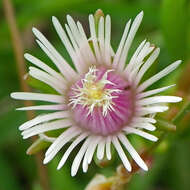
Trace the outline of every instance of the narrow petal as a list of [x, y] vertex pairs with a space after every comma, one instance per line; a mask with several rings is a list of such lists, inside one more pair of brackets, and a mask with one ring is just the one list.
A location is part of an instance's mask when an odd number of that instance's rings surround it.
[[[75, 49], [80, 53], [82, 60], [82, 61], [78, 67], [77, 65], [75, 66], [79, 68], [77, 69], [80, 69], [80, 72], [83, 72], [83, 69], [85, 69], [85, 66], [89, 65], [89, 61], [92, 61], [90, 60], [89, 60], [89, 56], [87, 48], [88, 46], [86, 48], [87, 43], [86, 39], [81, 34], [78, 28], [78, 27], [73, 19], [70, 15], [67, 15], [67, 19], [68, 23], [67, 32], [71, 33], [70, 34], [70, 39], [72, 34], [73, 39], [76, 43], [79, 48], [77, 49], [79, 50]], [[68, 30], [69, 29], [71, 30]]]
[[23, 111], [30, 110], [65, 110], [69, 107], [63, 104], [59, 104], [57, 105], [47, 105], [33, 106], [23, 107], [15, 109], [18, 110]]
[[25, 130], [35, 125], [45, 122], [52, 120], [63, 118], [68, 118], [66, 117], [70, 116], [69, 112], [65, 111], [59, 111], [61, 112], [56, 112], [47, 114], [41, 115], [38, 116], [33, 119], [26, 122], [19, 127], [20, 130]]
[[111, 160], [111, 137], [108, 136], [106, 140], [106, 155], [108, 160]]
[[70, 154], [77, 145], [88, 136], [88, 135], [87, 131], [86, 133], [83, 133], [74, 140], [73, 143], [72, 143], [64, 154], [60, 162], [59, 163], [58, 167], [57, 168], [58, 170], [61, 169], [62, 166], [64, 165]]
[[35, 28], [32, 29], [32, 30], [35, 35], [42, 43], [48, 50], [51, 55], [52, 53], [52, 55], [57, 61], [55, 63], [58, 68], [68, 80], [70, 80], [70, 76], [71, 76], [75, 77], [76, 75], [75, 71], [70, 67], [64, 59], [50, 43], [45, 37], [42, 33]]
[[90, 141], [91, 138], [90, 137], [86, 139], [81, 148], [77, 154], [73, 162], [71, 169], [71, 176], [75, 176], [78, 170], [82, 159], [85, 153], [87, 148], [88, 148]]
[[35, 100], [46, 101], [56, 103], [63, 103], [65, 100], [63, 96], [50, 94], [33, 93], [30, 92], [13, 92], [15, 93], [11, 93], [11, 97], [15, 99], [24, 100]]
[[142, 20], [143, 16], [143, 12], [140, 12], [136, 17], [131, 27], [125, 43], [120, 59], [118, 66], [118, 68], [121, 72], [124, 68], [125, 64], [128, 53], [129, 50], [133, 40], [138, 29]]
[[117, 138], [118, 137], [113, 137], [112, 140], [112, 142], [115, 147], [115, 148], [119, 155], [125, 168], [130, 172], [132, 170], [131, 165], [126, 156]]
[[145, 138], [146, 139], [151, 140], [149, 141], [154, 141], [154, 142], [158, 140], [158, 138], [153, 135], [152, 135], [141, 130], [129, 127], [127, 128], [125, 128], [125, 130], [127, 133], [128, 134], [135, 134]]
[[104, 156], [105, 148], [105, 140], [103, 136], [102, 138], [98, 145], [97, 152], [97, 158], [100, 160], [102, 160]]
[[138, 98], [142, 98], [150, 96], [164, 91], [174, 86], [175, 86], [175, 84], [173, 85], [167, 86], [160, 88], [155, 89], [144, 92], [138, 94]]
[[[87, 54], [86, 54], [88, 57], [89, 61], [91, 64], [95, 64], [96, 62], [96, 60], [91, 48], [89, 44], [89, 42], [83, 28], [81, 23], [78, 21], [77, 24], [79, 31], [81, 34], [81, 35], [83, 38], [85, 45], [83, 49], [86, 53], [87, 51]], [[87, 64], [89, 64], [88, 62]]]
[[24, 55], [25, 59], [26, 59], [33, 64], [38, 67], [42, 69], [50, 74], [59, 80], [63, 83], [65, 84], [66, 82], [63, 77], [62, 75], [55, 71], [53, 69], [43, 62], [35, 57], [27, 53], [25, 54]]
[[147, 105], [159, 103], [174, 103], [179, 102], [183, 99], [181, 97], [173, 96], [155, 96], [153, 97], [145, 98], [138, 101], [138, 104], [142, 106], [145, 105]]
[[134, 53], [132, 57], [129, 62], [129, 65], [128, 63], [124, 71], [126, 74], [129, 74], [131, 71], [133, 67], [134, 63], [135, 63], [138, 56], [144, 46], [146, 42], [146, 38], [144, 41], [142, 41]]
[[84, 66], [89, 66], [91, 64], [95, 63], [95, 58], [89, 45], [89, 43], [83, 28], [80, 22], [78, 20], [77, 25], [71, 16], [69, 15], [67, 15], [67, 20], [71, 31], [75, 40], [79, 47], [79, 50], [82, 56], [83, 60], [84, 61], [80, 64], [84, 64]]
[[96, 138], [96, 136], [92, 136], [91, 140], [89, 141], [91, 141], [85, 153], [82, 166], [83, 168], [83, 172], [87, 172], [88, 168], [88, 164], [90, 164], [92, 160], [93, 156], [95, 152], [95, 150], [97, 146], [98, 145], [101, 138], [102, 137], [97, 136]]
[[126, 38], [130, 27], [131, 21], [132, 20], [129, 20], [126, 25], [121, 39], [119, 46], [116, 53], [114, 57], [113, 63], [113, 67], [115, 67], [116, 68], [120, 58], [123, 48], [123, 47], [125, 43]]
[[155, 82], [167, 75], [174, 70], [180, 65], [181, 61], [180, 59], [179, 61], [177, 61], [167, 67], [158, 73], [147, 80], [141, 84], [138, 88], [138, 92], [141, 92], [142, 91], [151, 85]]
[[42, 124], [37, 125], [31, 128], [25, 130], [20, 134], [22, 134], [24, 139], [28, 138], [32, 136], [40, 134], [45, 132], [54, 130], [68, 127], [72, 125], [73, 123], [68, 119], [64, 119], [56, 121], [55, 121]]
[[44, 161], [42, 162], [45, 164], [46, 164], [54, 158], [55, 156], [63, 146], [67, 143], [73, 138], [77, 136], [82, 132], [75, 127], [72, 127], [68, 129], [59, 136], [52, 144], [48, 149], [46, 152]]
[[55, 78], [47, 73], [43, 71], [41, 71], [41, 70], [34, 67], [29, 67], [30, 71], [29, 70], [29, 75], [36, 79], [41, 81], [45, 83], [57, 91], [58, 93], [63, 94], [63, 92], [66, 88], [66, 85], [65, 85]]
[[160, 48], [156, 48], [155, 50], [150, 56], [144, 64], [137, 75], [135, 79], [135, 84], [137, 85], [140, 81], [145, 73], [150, 67], [152, 65], [159, 55], [160, 51]]
[[125, 72], [127, 76], [128, 74], [131, 81], [135, 81], [136, 79], [137, 74], [139, 71], [140, 67], [144, 64], [144, 60], [151, 52], [154, 48], [155, 47], [151, 47], [150, 43], [148, 42], [147, 41], [140, 51], [139, 54], [136, 55], [136, 57], [132, 57], [131, 61], [129, 63], [126, 68], [124, 72]]
[[96, 58], [99, 64], [101, 63], [101, 58], [100, 49], [99, 49], [96, 35], [95, 24], [94, 17], [93, 15], [89, 15], [89, 21], [90, 31], [91, 37], [90, 39], [92, 40], [93, 46], [95, 53]]
[[149, 114], [151, 114], [159, 112], [163, 112], [169, 109], [168, 108], [167, 106], [149, 106], [147, 107], [140, 108], [139, 115], [142, 116]]
[[[140, 128], [145, 129], [151, 131], [153, 131], [157, 128], [155, 126], [149, 123], [133, 123], [129, 126], [135, 128]], [[128, 127], [127, 125], [126, 128]]]
[[133, 122], [136, 123], [147, 123], [145, 122], [154, 123], [152, 124], [156, 123], [156, 120], [152, 118], [148, 117], [134, 117]]
[[52, 21], [55, 28], [61, 40], [68, 52], [75, 66], [80, 73], [82, 68], [81, 66], [80, 68], [80, 64], [83, 64], [81, 58], [79, 57], [78, 56], [74, 49], [73, 48], [64, 30], [56, 17], [52, 17]]
[[92, 147], [91, 145], [88, 151], [87, 149], [88, 157], [87, 161], [89, 165], [91, 162], [96, 148], [101, 139], [101, 138], [102, 137], [98, 136], [94, 138], [96, 139], [93, 140]]
[[104, 31], [104, 17], [101, 17], [99, 21], [98, 32], [98, 37], [100, 49], [101, 57], [104, 61], [105, 57], [105, 46]]
[[112, 64], [111, 63], [111, 54], [110, 50], [111, 50], [110, 48], [111, 44], [110, 46], [111, 34], [111, 19], [109, 15], [107, 15], [105, 21], [105, 63], [108, 65]]
[[144, 162], [136, 151], [128, 140], [123, 134], [119, 134], [118, 136], [120, 140], [127, 150], [131, 156], [135, 161], [143, 170], [147, 171], [148, 169], [148, 168], [145, 162]]

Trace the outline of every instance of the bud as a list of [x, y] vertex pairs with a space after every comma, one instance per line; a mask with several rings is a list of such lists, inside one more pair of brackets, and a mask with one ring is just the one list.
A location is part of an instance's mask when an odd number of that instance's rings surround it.
[[101, 17], [104, 17], [104, 14], [102, 10], [100, 9], [96, 10], [96, 11], [94, 15], [95, 24], [96, 32], [97, 34], [98, 31], [98, 24]]
[[105, 16], [104, 15], [104, 14], [102, 10], [100, 9], [96, 10], [96, 11], [94, 15], [95, 19], [95, 23], [97, 20], [98, 22], [100, 18]]

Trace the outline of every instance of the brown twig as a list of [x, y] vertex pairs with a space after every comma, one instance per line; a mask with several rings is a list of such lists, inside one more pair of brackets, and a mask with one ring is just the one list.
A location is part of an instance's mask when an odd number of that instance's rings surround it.
[[[16, 20], [15, 18], [14, 11], [11, 0], [3, 0], [3, 2], [4, 10], [7, 21], [9, 28], [11, 36], [13, 48], [16, 59], [16, 64], [18, 72], [21, 89], [22, 91], [29, 92], [30, 90], [29, 86], [26, 83], [23, 79], [23, 77], [26, 73], [25, 60], [24, 62], [23, 53], [24, 53], [22, 43], [20, 36], [19, 31], [16, 24]], [[46, 167], [42, 164], [43, 154], [41, 153], [37, 154], [36, 154], [35, 158], [38, 171], [39, 178], [40, 184], [43, 190], [50, 190], [49, 184], [48, 181], [47, 171]], [[27, 117], [28, 119], [32, 119], [35, 115], [34, 111], [27, 111]], [[24, 105], [26, 106], [30, 106], [34, 104], [33, 103], [32, 101], [24, 101]], [[36, 139], [32, 139], [33, 141]]]

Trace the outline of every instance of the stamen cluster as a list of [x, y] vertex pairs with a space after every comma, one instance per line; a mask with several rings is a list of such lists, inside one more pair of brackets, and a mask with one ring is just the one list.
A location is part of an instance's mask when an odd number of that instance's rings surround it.
[[117, 95], [113, 95], [113, 93], [118, 93], [122, 90], [111, 88], [107, 88], [106, 85], [110, 85], [114, 86], [115, 84], [112, 82], [108, 80], [108, 73], [114, 71], [112, 70], [107, 70], [101, 78], [102, 79], [98, 79], [97, 74], [98, 69], [94, 66], [93, 66], [89, 68], [89, 71], [81, 81], [81, 84], [77, 84], [75, 85], [77, 86], [72, 88], [73, 94], [70, 98], [69, 100], [71, 105], [75, 108], [77, 104], [82, 105], [83, 107], [87, 106], [89, 111], [87, 115], [92, 114], [95, 107], [102, 107], [102, 113], [105, 117], [110, 109], [111, 110], [115, 111], [114, 110], [113, 104], [114, 106], [113, 98], [117, 98], [118, 96]]

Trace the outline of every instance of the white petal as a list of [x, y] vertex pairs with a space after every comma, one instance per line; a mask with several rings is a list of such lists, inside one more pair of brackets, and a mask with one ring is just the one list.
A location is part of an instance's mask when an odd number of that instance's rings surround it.
[[130, 73], [137, 58], [139, 53], [142, 49], [144, 46], [146, 42], [146, 38], [145, 40], [141, 42], [141, 43], [136, 50], [133, 55], [131, 59], [130, 60], [129, 65], [128, 63], [124, 71], [127, 75], [128, 74]]
[[[95, 56], [94, 55], [89, 44], [88, 40], [83, 28], [81, 23], [79, 22], [77, 22], [77, 24], [79, 31], [81, 34], [81, 35], [83, 38], [85, 46], [84, 45], [83, 49], [86, 53], [86, 56], [88, 56], [88, 61], [89, 59], [90, 64], [95, 64], [96, 62]], [[88, 62], [87, 64], [89, 64]]]
[[58, 170], [64, 165], [70, 154], [77, 145], [88, 136], [88, 133], [82, 133], [81, 135], [77, 137], [69, 147], [65, 153], [64, 154], [60, 162], [59, 163], [58, 167], [57, 168]]
[[68, 119], [64, 119], [56, 121], [40, 124], [28, 129], [23, 131], [21, 134], [22, 134], [24, 139], [28, 138], [35, 135], [43, 133], [48, 131], [64, 128], [68, 127], [72, 125], [72, 122]]
[[122, 71], [125, 65], [125, 63], [128, 53], [130, 47], [137, 31], [139, 27], [143, 17], [143, 12], [140, 12], [136, 17], [131, 27], [125, 43], [120, 59], [118, 66], [118, 68], [121, 72]]
[[97, 152], [97, 158], [100, 160], [102, 160], [104, 156], [105, 148], [105, 139], [103, 136], [102, 138], [98, 145]]
[[87, 151], [88, 157], [87, 161], [89, 165], [90, 164], [92, 160], [93, 156], [94, 153], [97, 146], [101, 139], [101, 138], [102, 137], [99, 136], [95, 137], [95, 139], [89, 149]]
[[144, 162], [136, 151], [128, 140], [123, 134], [119, 134], [118, 136], [120, 140], [127, 150], [132, 157], [135, 161], [143, 170], [147, 171], [148, 169], [148, 168], [145, 162]]
[[123, 48], [123, 47], [125, 43], [126, 38], [128, 33], [131, 22], [131, 20], [129, 20], [126, 25], [121, 39], [119, 46], [115, 55], [114, 58], [113, 62], [113, 66], [116, 68], [120, 58]]
[[[155, 126], [149, 123], [142, 123], [144, 122], [140, 123], [141, 122], [137, 123], [134, 123], [130, 124], [130, 127], [138, 128], [142, 128], [148, 130], [153, 131], [157, 128]], [[127, 125], [126, 128], [128, 127]]]
[[[72, 41], [75, 41], [77, 45], [79, 48], [75, 50], [79, 52], [81, 59], [80, 65], [76, 65], [76, 66], [78, 69], [81, 74], [81, 72], [83, 73], [85, 69], [85, 65], [89, 65], [89, 56], [87, 48], [88, 46], [86, 47], [87, 44], [86, 38], [83, 38], [83, 37], [80, 32], [77, 25], [76, 24], [73, 19], [70, 15], [67, 15], [67, 19], [68, 23], [67, 32], [71, 34], [68, 35], [73, 38]], [[85, 47], [86, 48], [86, 52], [85, 49]], [[76, 49], [76, 44], [75, 47]]]
[[145, 138], [146, 139], [150, 140], [151, 141], [156, 141], [159, 139], [153, 135], [152, 135], [141, 130], [129, 127], [127, 128], [125, 128], [125, 130], [127, 133], [128, 134], [132, 134], [130, 133], [135, 134], [136, 134], [140, 136]]
[[151, 47], [149, 42], [146, 42], [145, 44], [140, 51], [139, 54], [136, 55], [136, 57], [134, 56], [129, 63], [126, 68], [124, 72], [127, 74], [125, 75], [129, 75], [131, 81], [135, 81], [136, 80], [136, 76], [139, 71], [139, 70], [143, 63], [144, 65], [144, 60], [149, 53], [155, 48], [153, 47]]
[[100, 51], [103, 61], [105, 58], [105, 46], [104, 42], [105, 44], [104, 35], [104, 17], [101, 17], [99, 21], [98, 32], [98, 37], [100, 49]]
[[112, 140], [112, 142], [115, 147], [115, 148], [119, 155], [125, 168], [130, 172], [132, 170], [131, 165], [126, 156], [117, 138], [118, 137], [113, 137]]
[[181, 97], [173, 96], [155, 96], [153, 97], [145, 98], [138, 101], [138, 104], [141, 105], [147, 105], [159, 103], [174, 103], [179, 102], [183, 99]]
[[176, 84], [164, 87], [151, 90], [144, 92], [138, 94], [138, 98], [142, 98], [156, 94], [164, 91], [174, 86], [176, 86], [174, 85]]
[[179, 61], [177, 61], [167, 67], [158, 73], [147, 80], [141, 84], [138, 88], [138, 92], [141, 92], [142, 91], [151, 85], [155, 82], [162, 78], [174, 70], [180, 65], [181, 61], [180, 59]]
[[110, 46], [111, 32], [111, 19], [109, 15], [107, 15], [105, 19], [105, 63], [109, 65], [111, 64], [111, 55], [110, 48], [111, 44]]
[[111, 138], [109, 135], [106, 140], [106, 155], [108, 160], [111, 160]]
[[61, 112], [56, 112], [47, 114], [41, 115], [38, 116], [33, 119], [26, 122], [19, 127], [20, 130], [25, 130], [35, 125], [45, 122], [56, 119], [65, 118], [69, 116], [70, 115], [69, 112], [65, 111], [59, 111]]
[[53, 76], [59, 80], [63, 83], [65, 84], [66, 82], [63, 77], [59, 73], [55, 71], [46, 64], [40, 60], [33, 56], [27, 53], [23, 55], [25, 56], [24, 57], [30, 62], [38, 67], [39, 67]]
[[89, 163], [93, 160], [92, 159], [95, 152], [96, 147], [99, 142], [101, 138], [102, 137], [97, 136], [99, 137], [94, 136], [92, 137], [91, 137], [90, 141], [91, 141], [88, 146], [88, 147], [84, 156], [82, 167], [83, 167], [83, 172], [87, 172], [88, 168], [88, 164], [91, 164]]
[[58, 93], [63, 94], [63, 92], [66, 88], [66, 85], [65, 85], [58, 80], [47, 73], [38, 69], [34, 67], [29, 67], [30, 70], [29, 73], [33, 78], [37, 78], [36, 79], [41, 81], [47, 84], [58, 92]]
[[68, 107], [66, 105], [62, 104], [57, 104], [59, 105], [47, 105], [33, 106], [23, 107], [15, 109], [17, 110], [23, 111], [30, 110], [66, 110]]
[[80, 72], [82, 68], [81, 69], [80, 64], [82, 64], [81, 60], [80, 59], [73, 48], [64, 30], [56, 17], [53, 16], [52, 19], [53, 24], [60, 38], [68, 52], [75, 66], [79, 72]]
[[33, 93], [30, 92], [13, 92], [15, 93], [11, 93], [11, 97], [15, 99], [24, 100], [35, 100], [46, 101], [56, 103], [63, 103], [65, 100], [63, 96], [50, 94]]
[[80, 64], [84, 64], [84, 69], [85, 67], [85, 66], [89, 66], [91, 64], [95, 63], [95, 58], [89, 45], [89, 43], [87, 39], [86, 35], [82, 26], [80, 22], [78, 20], [77, 25], [74, 21], [73, 18], [69, 15], [67, 15], [67, 20], [74, 38], [79, 47], [79, 50], [82, 56], [83, 62]]
[[147, 107], [140, 108], [139, 115], [142, 116], [149, 114], [151, 114], [159, 112], [163, 112], [169, 109], [168, 108], [167, 106], [149, 106]]
[[81, 148], [77, 154], [73, 162], [71, 169], [71, 176], [75, 176], [77, 172], [80, 165], [82, 159], [85, 153], [87, 148], [88, 148], [90, 142], [90, 138], [86, 139]]
[[70, 77], [71, 76], [76, 77], [76, 73], [75, 72], [67, 63], [64, 59], [50, 43], [45, 37], [42, 33], [35, 28], [32, 29], [32, 30], [35, 35], [42, 43], [48, 50], [51, 55], [57, 60], [55, 63], [58, 68], [69, 81]]
[[136, 86], [140, 81], [145, 73], [154, 62], [157, 58], [160, 52], [160, 50], [158, 47], [150, 56], [144, 64], [137, 75], [135, 81]]
[[101, 59], [100, 50], [98, 46], [96, 33], [95, 26], [94, 16], [93, 15], [89, 15], [89, 20], [90, 32], [91, 36], [90, 40], [91, 39], [93, 43], [93, 46], [95, 53], [98, 63], [101, 63]]
[[156, 120], [150, 117], [134, 117], [133, 122], [136, 123], [146, 123], [147, 122], [152, 123], [156, 123]]
[[52, 144], [48, 149], [46, 152], [44, 161], [42, 162], [45, 164], [52, 160], [57, 153], [58, 153], [61, 148], [73, 138], [80, 134], [82, 132], [75, 127], [72, 127], [68, 129], [59, 136]]
[[[153, 52], [154, 47], [152, 46], [151, 46], [150, 42], [147, 42], [140, 52], [139, 53], [137, 57], [137, 62], [143, 61], [145, 58], [145, 57], [149, 55], [152, 50]], [[134, 67], [136, 66], [135, 64]]]

